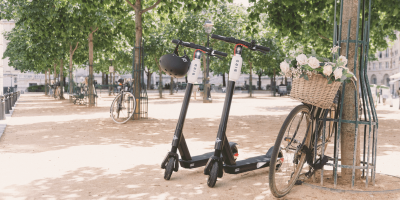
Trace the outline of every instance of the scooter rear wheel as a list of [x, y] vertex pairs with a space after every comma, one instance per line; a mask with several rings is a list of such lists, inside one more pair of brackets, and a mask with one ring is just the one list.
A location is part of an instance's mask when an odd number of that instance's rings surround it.
[[164, 175], [164, 179], [166, 180], [170, 180], [173, 170], [175, 161], [174, 157], [170, 157], [166, 166]]
[[216, 161], [213, 165], [211, 171], [210, 169], [210, 173], [207, 181], [207, 185], [212, 188], [215, 186], [217, 179], [219, 167], [217, 162]]

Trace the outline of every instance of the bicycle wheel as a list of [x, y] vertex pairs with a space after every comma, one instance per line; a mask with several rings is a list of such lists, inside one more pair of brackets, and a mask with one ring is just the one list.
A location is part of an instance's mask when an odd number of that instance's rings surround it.
[[[299, 105], [292, 110], [284, 122], [275, 143], [270, 163], [269, 176], [269, 185], [271, 192], [274, 196], [279, 198], [284, 196], [289, 193], [291, 189], [294, 185], [303, 167], [307, 155], [301, 151], [303, 145], [309, 146], [311, 133], [311, 119], [309, 106], [303, 105]], [[278, 157], [280, 149], [283, 155], [283, 159]], [[281, 163], [278, 170], [276, 170], [276, 165]]]
[[[135, 109], [136, 105], [135, 98], [132, 94], [128, 92], [124, 92], [123, 95], [120, 94], [113, 100], [110, 111], [111, 113], [111, 117], [115, 123], [125, 123], [133, 116]], [[122, 97], [122, 102], [121, 100]]]

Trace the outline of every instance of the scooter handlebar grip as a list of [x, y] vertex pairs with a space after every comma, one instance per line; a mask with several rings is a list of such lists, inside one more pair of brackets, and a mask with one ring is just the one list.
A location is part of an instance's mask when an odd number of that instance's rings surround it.
[[270, 48], [269, 47], [259, 46], [257, 44], [256, 49], [263, 51], [269, 52], [270, 50]]
[[226, 37], [218, 35], [213, 34], [212, 33], [211, 38], [219, 40], [226, 41]]
[[172, 43], [178, 44], [179, 42], [179, 40], [174, 39], [173, 38]]
[[213, 54], [218, 55], [225, 57], [227, 57], [227, 53], [218, 51], [213, 51]]

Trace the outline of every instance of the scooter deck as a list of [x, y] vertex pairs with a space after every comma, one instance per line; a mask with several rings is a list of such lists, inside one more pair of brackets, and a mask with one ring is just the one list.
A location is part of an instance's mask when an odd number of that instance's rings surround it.
[[224, 164], [224, 170], [226, 173], [233, 174], [237, 174], [262, 168], [267, 167], [269, 167], [270, 159], [271, 156], [266, 155], [262, 155], [260, 156], [254, 157], [243, 160], [237, 161], [235, 165], [228, 165]]
[[214, 152], [210, 152], [201, 155], [195, 156], [192, 157], [192, 160], [183, 160], [181, 159], [179, 160], [181, 167], [186, 168], [195, 168], [199, 167], [204, 166], [206, 165], [210, 157], [212, 157], [214, 154]]

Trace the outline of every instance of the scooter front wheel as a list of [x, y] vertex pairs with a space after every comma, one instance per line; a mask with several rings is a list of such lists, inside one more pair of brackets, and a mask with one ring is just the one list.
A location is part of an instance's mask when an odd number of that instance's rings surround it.
[[207, 181], [207, 185], [212, 188], [215, 186], [217, 179], [219, 167], [217, 162], [215, 162], [212, 167], [210, 171], [210, 173]]
[[170, 176], [171, 177], [174, 166], [175, 161], [174, 157], [170, 157], [168, 161], [165, 169], [164, 178], [166, 180], [170, 180]]

